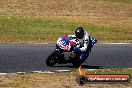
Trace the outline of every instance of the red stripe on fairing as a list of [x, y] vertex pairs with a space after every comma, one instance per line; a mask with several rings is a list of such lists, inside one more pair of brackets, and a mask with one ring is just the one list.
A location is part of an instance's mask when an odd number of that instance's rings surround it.
[[71, 46], [75, 43], [72, 42], [71, 41], [69, 45]]

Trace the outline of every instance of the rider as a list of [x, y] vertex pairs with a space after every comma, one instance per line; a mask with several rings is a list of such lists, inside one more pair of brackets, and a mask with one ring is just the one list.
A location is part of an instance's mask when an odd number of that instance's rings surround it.
[[74, 52], [78, 53], [79, 55], [79, 59], [86, 59], [88, 55], [87, 56], [87, 52], [86, 52], [88, 47], [89, 41], [89, 36], [88, 32], [84, 31], [83, 27], [78, 27], [77, 29], [76, 27], [75, 34], [76, 35], [68, 35], [72, 37], [77, 37], [80, 42], [80, 45], [75, 47], [74, 48]]

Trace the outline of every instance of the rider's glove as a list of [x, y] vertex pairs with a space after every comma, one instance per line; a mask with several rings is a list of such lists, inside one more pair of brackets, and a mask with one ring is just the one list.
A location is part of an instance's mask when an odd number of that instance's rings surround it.
[[74, 47], [74, 52], [81, 52], [80, 48], [76, 47]]

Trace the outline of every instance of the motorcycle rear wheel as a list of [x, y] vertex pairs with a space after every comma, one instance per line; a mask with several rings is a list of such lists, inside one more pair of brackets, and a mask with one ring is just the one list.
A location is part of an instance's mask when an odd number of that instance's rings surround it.
[[72, 62], [72, 63], [74, 67], [78, 67], [84, 62], [80, 60], [75, 60], [77, 61]]

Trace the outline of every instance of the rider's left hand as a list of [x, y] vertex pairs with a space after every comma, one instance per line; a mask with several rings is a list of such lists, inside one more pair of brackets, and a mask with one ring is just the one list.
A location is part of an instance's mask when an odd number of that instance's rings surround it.
[[81, 52], [80, 48], [76, 47], [74, 49], [75, 52]]

